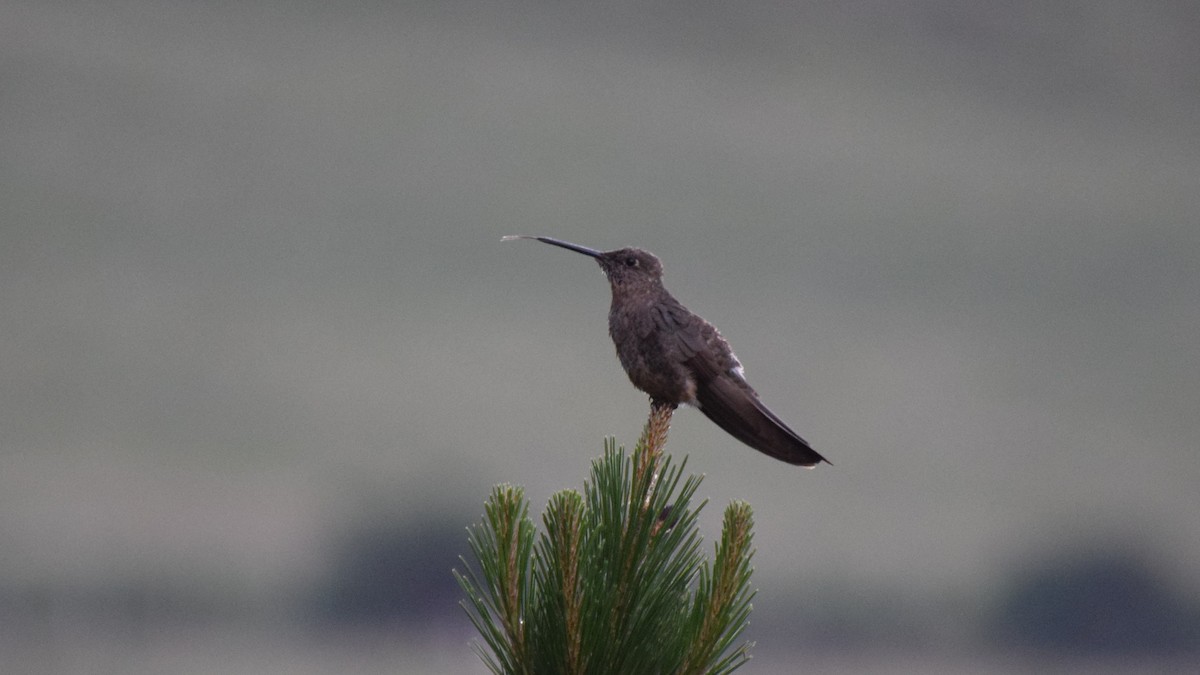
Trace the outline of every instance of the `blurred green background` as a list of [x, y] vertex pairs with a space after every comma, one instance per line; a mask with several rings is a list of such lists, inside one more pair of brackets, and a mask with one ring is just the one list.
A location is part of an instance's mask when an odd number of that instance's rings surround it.
[[483, 673], [450, 571], [493, 483], [522, 483], [539, 509], [556, 489], [579, 487], [606, 434], [633, 443], [647, 409], [619, 367], [606, 332], [607, 284], [591, 260], [532, 242], [500, 244], [502, 234], [549, 235], [604, 249], [636, 244], [663, 258], [668, 288], [729, 338], [765, 401], [835, 464], [810, 472], [783, 466], [736, 443], [693, 410], [677, 414], [668, 449], [704, 475], [709, 541], [729, 500], [750, 500], [758, 521], [751, 673], [1022, 672], [1034, 668], [1157, 668], [1194, 661], [1200, 638], [1200, 7], [1191, 2], [465, 2], [0, 1], [0, 671], [7, 673]]

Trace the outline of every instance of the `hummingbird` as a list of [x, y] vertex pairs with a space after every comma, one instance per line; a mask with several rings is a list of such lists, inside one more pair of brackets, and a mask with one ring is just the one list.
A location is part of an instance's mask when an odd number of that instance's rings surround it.
[[531, 239], [570, 250], [596, 259], [610, 283], [612, 297], [609, 315], [609, 332], [622, 365], [633, 385], [650, 396], [652, 406], [674, 409], [683, 403], [696, 408], [730, 435], [754, 449], [785, 462], [810, 468], [821, 462], [830, 463], [764, 405], [744, 376], [744, 369], [727, 342], [714, 326], [686, 308], [662, 285], [663, 267], [657, 256], [636, 247], [600, 251], [550, 237], [511, 235], [502, 240]]

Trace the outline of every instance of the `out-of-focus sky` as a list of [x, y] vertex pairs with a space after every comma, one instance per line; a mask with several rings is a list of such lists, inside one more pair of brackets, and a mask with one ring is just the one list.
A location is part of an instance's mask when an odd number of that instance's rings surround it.
[[677, 414], [669, 448], [704, 475], [710, 539], [725, 502], [746, 498], [756, 509], [759, 588], [862, 583], [952, 595], [990, 588], [1021, 558], [1114, 540], [1138, 550], [1167, 578], [1195, 593], [1200, 536], [1200, 10], [1188, 2], [564, 3], [560, 2], [240, 3], [235, 2], [4, 2], [0, 22], [0, 586], [73, 587], [144, 579], [269, 598], [320, 580], [340, 530], [364, 519], [475, 519], [491, 484], [522, 482], [538, 510], [555, 489], [579, 487], [606, 434], [631, 444], [645, 418], [646, 400], [626, 382], [606, 333], [607, 285], [591, 260], [532, 242], [500, 244], [502, 234], [549, 235], [604, 249], [634, 244], [660, 255], [673, 294], [723, 330], [765, 401], [834, 463], [809, 472], [784, 466], [739, 445], [693, 410]]

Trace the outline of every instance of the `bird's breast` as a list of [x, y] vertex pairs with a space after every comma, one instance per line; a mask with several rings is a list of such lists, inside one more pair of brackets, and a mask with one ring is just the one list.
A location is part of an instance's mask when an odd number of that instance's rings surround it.
[[695, 402], [696, 383], [684, 363], [684, 359], [678, 348], [678, 338], [671, 333], [676, 328], [663, 325], [657, 318], [653, 304], [615, 303], [610, 312], [610, 332], [619, 359], [633, 385], [658, 400], [678, 404]]

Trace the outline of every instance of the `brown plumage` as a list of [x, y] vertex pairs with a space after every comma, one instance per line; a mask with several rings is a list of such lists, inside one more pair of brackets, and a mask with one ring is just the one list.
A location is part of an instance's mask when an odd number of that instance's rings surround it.
[[763, 404], [754, 389], [744, 379], [741, 363], [716, 328], [684, 307], [663, 287], [661, 262], [652, 254], [641, 249], [627, 248], [604, 252], [546, 237], [512, 237], [538, 240], [595, 258], [611, 283], [612, 297], [608, 326], [620, 361], [634, 386], [650, 395], [653, 405], [674, 407], [685, 403], [696, 407], [726, 432], [753, 448], [782, 461], [811, 468], [825, 459]]

